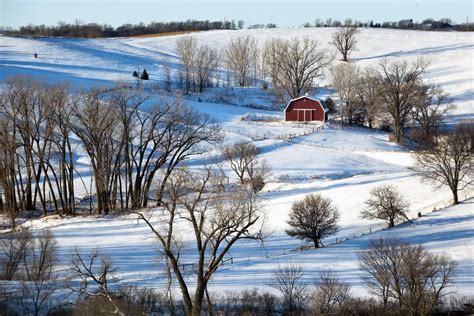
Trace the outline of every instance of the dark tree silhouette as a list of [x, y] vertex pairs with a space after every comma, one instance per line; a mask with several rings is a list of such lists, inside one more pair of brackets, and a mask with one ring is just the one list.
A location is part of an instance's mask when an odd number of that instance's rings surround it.
[[339, 213], [337, 209], [329, 198], [325, 198], [318, 194], [309, 194], [301, 201], [295, 202], [292, 206], [289, 216], [288, 224], [292, 227], [285, 231], [288, 235], [313, 242], [315, 248], [319, 248], [322, 244], [321, 240], [326, 236], [336, 232], [337, 230], [337, 222], [339, 218]]

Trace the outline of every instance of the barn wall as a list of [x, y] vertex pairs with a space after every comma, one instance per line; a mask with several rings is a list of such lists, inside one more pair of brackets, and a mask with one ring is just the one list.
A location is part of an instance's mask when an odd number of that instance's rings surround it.
[[[298, 109], [312, 109], [313, 120], [324, 121], [325, 114], [323, 109], [319, 102], [309, 99], [302, 98], [292, 102], [285, 113], [285, 119], [288, 121], [298, 121]], [[301, 117], [299, 121], [304, 121]]]

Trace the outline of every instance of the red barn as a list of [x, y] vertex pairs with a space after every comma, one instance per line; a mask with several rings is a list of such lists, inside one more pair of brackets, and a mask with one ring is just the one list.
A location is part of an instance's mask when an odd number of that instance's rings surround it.
[[324, 102], [311, 98], [307, 96], [304, 96], [291, 100], [286, 107], [284, 111], [285, 115], [285, 121], [297, 121], [304, 122], [315, 121], [319, 121], [323, 122], [327, 120], [327, 114], [329, 110], [325, 105]]

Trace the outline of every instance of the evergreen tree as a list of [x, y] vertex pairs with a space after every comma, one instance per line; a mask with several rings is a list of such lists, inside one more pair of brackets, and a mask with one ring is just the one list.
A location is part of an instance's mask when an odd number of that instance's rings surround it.
[[140, 77], [141, 80], [149, 80], [149, 75], [147, 71], [145, 70], [147, 69], [144, 69]]

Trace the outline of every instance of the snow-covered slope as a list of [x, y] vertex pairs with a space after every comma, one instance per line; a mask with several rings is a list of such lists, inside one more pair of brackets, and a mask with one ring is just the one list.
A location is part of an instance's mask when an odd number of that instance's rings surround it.
[[[71, 80], [74, 85], [111, 84], [112, 81], [128, 81], [132, 72], [138, 68], [142, 69], [146, 68], [151, 75], [152, 81], [160, 81], [165, 75], [163, 67], [166, 63], [173, 71], [180, 67], [175, 50], [176, 36], [139, 38], [89, 39], [66, 39], [50, 38], [32, 39], [4, 37], [0, 35], [0, 79], [13, 74], [23, 74], [27, 73], [59, 81]], [[392, 58], [414, 60], [419, 57], [426, 57], [432, 62], [425, 79], [442, 86], [453, 99], [458, 108], [452, 112], [454, 119], [473, 118], [474, 98], [474, 35], [470, 32], [429, 32], [381, 29], [361, 29], [358, 39], [358, 49], [352, 56], [354, 62], [361, 66], [377, 64], [382, 58]], [[323, 49], [335, 53], [330, 43], [334, 28], [283, 28], [275, 29], [201, 32], [191, 34], [201, 42], [222, 49], [231, 39], [241, 36], [253, 36], [262, 44], [268, 39], [275, 37], [287, 38], [298, 37], [308, 37], [318, 40]], [[34, 52], [38, 52], [38, 59], [33, 58]], [[324, 85], [328, 82], [324, 78], [320, 84]]]
[[[434, 251], [447, 253], [460, 262], [456, 288], [459, 292], [474, 293], [473, 252], [474, 199], [461, 205], [430, 214], [432, 209], [446, 206], [450, 201], [450, 192], [445, 188], [437, 189], [428, 183], [423, 183], [413, 170], [413, 156], [409, 151], [388, 141], [388, 133], [363, 129], [340, 129], [334, 126], [328, 126], [316, 133], [309, 127], [284, 124], [245, 124], [240, 118], [247, 113], [257, 113], [279, 117], [281, 113], [248, 108], [246, 97], [257, 103], [260, 95], [267, 101], [271, 99], [256, 87], [245, 90], [231, 89], [225, 94], [236, 94], [237, 104], [232, 106], [218, 100], [208, 103], [213, 96], [203, 97], [203, 103], [191, 98], [185, 102], [201, 112], [207, 113], [221, 123], [226, 142], [251, 141], [262, 150], [261, 157], [268, 161], [272, 170], [272, 178], [262, 191], [262, 203], [267, 216], [268, 229], [274, 232], [263, 245], [249, 241], [237, 243], [229, 255], [234, 261], [233, 265], [226, 264], [213, 281], [212, 290], [240, 287], [266, 286], [271, 275], [271, 271], [279, 262], [296, 261], [304, 263], [310, 280], [318, 272], [331, 268], [340, 272], [358, 293], [364, 294], [355, 258], [358, 250], [366, 246], [369, 235], [353, 239], [363, 234], [376, 232], [369, 237], [377, 237], [398, 235], [407, 241], [421, 242]], [[28, 74], [54, 81], [71, 81], [74, 90], [97, 84], [110, 85], [119, 80], [128, 81], [133, 70], [146, 68], [151, 75], [151, 83], [160, 83], [164, 76], [163, 64], [167, 63], [171, 69], [177, 70], [179, 66], [175, 51], [176, 36], [151, 38], [83, 39], [33, 39], [0, 37], [0, 79], [17, 74]], [[359, 35], [359, 50], [353, 54], [354, 62], [360, 65], [374, 65], [385, 56], [410, 60], [423, 56], [431, 59], [431, 67], [425, 79], [438, 83], [454, 98], [458, 108], [452, 112], [450, 118], [454, 120], [474, 118], [474, 33], [428, 32], [364, 29]], [[131, 216], [90, 217], [64, 218], [48, 218], [27, 222], [23, 224], [35, 230], [50, 228], [58, 240], [62, 264], [68, 264], [72, 250], [77, 247], [84, 251], [99, 247], [117, 265], [119, 282], [159, 287], [165, 280], [158, 267], [158, 249], [148, 228]], [[307, 194], [316, 192], [332, 199], [341, 212], [340, 231], [323, 242], [330, 246], [323, 249], [282, 255], [302, 245], [299, 241], [285, 235], [286, 222], [292, 203], [303, 198]], [[382, 222], [362, 220], [360, 214], [371, 189], [380, 184], [394, 184], [410, 204], [410, 217], [415, 217], [418, 212], [428, 215], [409, 225], [386, 231]], [[217, 31], [194, 33], [199, 41], [221, 48], [232, 38], [245, 35], [255, 36], [261, 43], [272, 37], [306, 36], [317, 39], [325, 49], [332, 50], [329, 43], [333, 29], [299, 29], [246, 30], [238, 31]], [[90, 168], [86, 154], [77, 147], [76, 154], [76, 165], [83, 178], [76, 181], [78, 197], [84, 192], [82, 184], [90, 185]], [[218, 159], [218, 148], [211, 148], [205, 157], [195, 157], [185, 163], [192, 167], [199, 167], [203, 160]], [[191, 250], [182, 255], [182, 263], [193, 263], [193, 254]], [[279, 139], [286, 134], [308, 134], [288, 140]], [[183, 230], [183, 243], [192, 242], [192, 237]], [[466, 190], [461, 193], [462, 198], [474, 196], [474, 192]], [[336, 239], [351, 239], [333, 246]], [[40, 55], [37, 59], [33, 58], [34, 51]]]
[[[445, 208], [425, 215], [421, 218], [415, 219], [413, 223], [402, 224], [392, 229], [387, 229], [362, 236], [358, 235], [346, 241], [319, 249], [308, 250], [301, 252], [289, 252], [291, 246], [295, 247], [299, 244], [292, 242], [279, 233], [272, 236], [263, 245], [251, 242], [242, 242], [237, 244], [228, 258], [232, 258], [233, 263], [227, 262], [214, 278], [210, 287], [211, 291], [233, 290], [253, 287], [266, 288], [271, 279], [272, 271], [279, 264], [297, 262], [304, 265], [307, 283], [311, 284], [320, 272], [332, 270], [340, 274], [343, 279], [351, 284], [353, 293], [359, 295], [366, 295], [367, 291], [360, 279], [361, 273], [357, 264], [357, 253], [366, 247], [370, 238], [396, 237], [411, 243], [421, 243], [430, 251], [451, 256], [458, 264], [453, 290], [460, 294], [467, 295], [474, 295], [474, 199], [470, 199], [459, 205]], [[62, 263], [68, 264], [69, 256], [76, 247], [85, 252], [98, 248], [113, 261], [118, 269], [117, 282], [125, 284], [135, 284], [140, 286], [163, 287], [166, 281], [162, 268], [162, 264], [158, 263], [159, 254], [149, 230], [143, 223], [139, 223], [131, 217], [108, 217], [69, 218], [65, 219], [47, 218], [27, 223], [33, 230], [51, 229], [58, 241]], [[186, 258], [189, 254], [185, 250], [182, 262], [187, 264]], [[286, 255], [282, 250], [287, 248]]]

